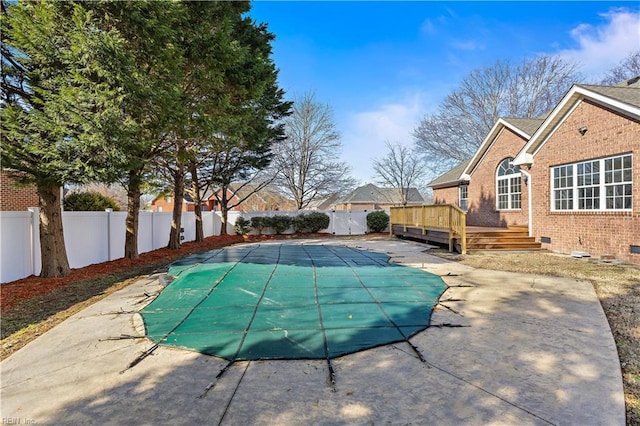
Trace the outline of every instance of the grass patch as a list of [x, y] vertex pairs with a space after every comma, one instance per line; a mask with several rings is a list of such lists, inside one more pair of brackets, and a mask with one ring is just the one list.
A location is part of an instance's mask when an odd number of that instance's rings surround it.
[[[1, 332], [1, 338], [3, 339], [25, 328], [33, 326], [60, 312], [65, 311], [79, 303], [86, 301], [96, 296], [104, 296], [114, 291], [108, 291], [114, 286], [133, 276], [137, 276], [149, 273], [154, 269], [144, 267], [125, 273], [117, 273], [94, 279], [78, 282], [74, 282], [62, 287], [57, 288], [45, 294], [39, 295], [17, 302], [13, 307], [3, 314], [0, 320]], [[120, 288], [123, 286], [115, 286]]]

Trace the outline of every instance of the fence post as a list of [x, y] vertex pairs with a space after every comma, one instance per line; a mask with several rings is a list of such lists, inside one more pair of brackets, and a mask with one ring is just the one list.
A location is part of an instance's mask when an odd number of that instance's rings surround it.
[[[30, 263], [33, 276], [36, 275], [35, 255], [36, 235], [38, 235], [39, 240], [39, 221], [34, 220], [37, 216], [39, 220], [39, 208], [35, 207], [30, 207], [27, 209], [30, 213], [30, 254]], [[36, 221], [38, 228], [36, 231]]]
[[155, 216], [155, 211], [152, 210], [151, 213], [151, 241], [152, 249], [153, 251], [156, 247], [155, 236], [154, 228]]
[[107, 208], [106, 210], [105, 208], [107, 224], [106, 228], [107, 232], [107, 261], [112, 261], [111, 254], [111, 212], [113, 212], [113, 208]]
[[111, 212], [113, 212], [113, 209], [104, 209], [104, 210], [107, 214], [107, 261], [113, 260], [111, 258]]

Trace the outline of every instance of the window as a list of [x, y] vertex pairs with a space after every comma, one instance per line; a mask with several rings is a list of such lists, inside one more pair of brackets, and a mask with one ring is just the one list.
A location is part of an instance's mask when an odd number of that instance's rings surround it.
[[554, 168], [553, 174], [554, 188], [553, 192], [555, 201], [554, 206], [555, 210], [573, 210], [573, 166], [562, 166]]
[[605, 172], [606, 209], [631, 209], [632, 191], [632, 180], [631, 155], [604, 159], [605, 167]]
[[554, 167], [552, 173], [552, 210], [558, 211], [589, 210], [632, 210], [632, 154], [617, 156]]
[[460, 208], [467, 212], [468, 208], [468, 185], [462, 185], [460, 186], [459, 187], [459, 204]]
[[600, 172], [599, 174], [600, 165], [599, 161], [587, 161], [589, 162], [579, 163], [576, 166], [577, 170], [578, 206], [578, 210], [598, 210], [600, 207], [599, 200], [600, 190], [599, 186], [600, 180]]
[[497, 209], [501, 210], [520, 209], [521, 207], [521, 175], [519, 167], [512, 164], [513, 158], [506, 158], [498, 167], [496, 180], [497, 186]]

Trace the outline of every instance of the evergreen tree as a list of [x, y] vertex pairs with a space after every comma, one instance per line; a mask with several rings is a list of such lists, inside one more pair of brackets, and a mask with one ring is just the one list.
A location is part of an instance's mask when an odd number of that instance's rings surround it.
[[36, 184], [40, 200], [40, 241], [42, 256], [41, 277], [65, 276], [70, 272], [64, 241], [60, 199], [61, 189], [65, 183], [77, 183], [102, 179], [110, 173], [108, 158], [111, 149], [103, 137], [114, 124], [118, 114], [117, 105], [122, 99], [120, 93], [110, 82], [110, 75], [105, 68], [105, 61], [124, 42], [115, 32], [97, 30], [96, 19], [79, 4], [49, 1], [9, 3], [2, 1], [2, 89], [0, 118], [2, 123], [0, 166], [25, 172], [26, 180]]
[[110, 63], [114, 86], [122, 92], [123, 100], [120, 104], [120, 126], [108, 135], [112, 145], [118, 152], [110, 158], [112, 165], [119, 170], [119, 181], [126, 188], [128, 199], [125, 244], [125, 257], [131, 259], [139, 257], [137, 244], [141, 190], [143, 184], [151, 172], [152, 161], [166, 152], [175, 138], [176, 121], [181, 113], [179, 82], [182, 77], [180, 73], [182, 58], [177, 41], [181, 29], [182, 5], [174, 2], [137, 1], [133, 2], [89, 2], [84, 4], [100, 18], [100, 28], [117, 31], [125, 41], [114, 54]]
[[[277, 85], [277, 70], [271, 58], [271, 43], [274, 37], [264, 24], [258, 24], [241, 14], [249, 10], [249, 2], [234, 2], [234, 13], [229, 16], [229, 44], [232, 48], [224, 57], [227, 61], [219, 64], [217, 70], [222, 73], [221, 77], [225, 84], [219, 87], [218, 100], [206, 98], [202, 104], [204, 120], [196, 133], [199, 137], [190, 169], [193, 186], [194, 202], [198, 208], [202, 187], [210, 188], [216, 196], [221, 207], [222, 219], [221, 233], [226, 234], [227, 213], [230, 208], [229, 188], [231, 184], [239, 182], [241, 186], [249, 182], [255, 183], [254, 177], [270, 164], [272, 145], [283, 139], [284, 130], [280, 120], [288, 114], [292, 103], [283, 101], [284, 92]], [[258, 190], [264, 185], [254, 185], [254, 189]]]

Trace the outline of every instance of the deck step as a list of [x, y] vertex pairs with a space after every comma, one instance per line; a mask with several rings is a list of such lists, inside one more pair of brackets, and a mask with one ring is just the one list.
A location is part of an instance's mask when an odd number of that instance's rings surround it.
[[504, 231], [488, 231], [484, 232], [467, 232], [467, 238], [501, 238], [522, 237], [529, 238], [528, 232]]
[[528, 243], [535, 242], [534, 238], [526, 236], [501, 236], [495, 237], [477, 236], [467, 236], [467, 244], [475, 244], [498, 243]]
[[467, 253], [482, 252], [506, 252], [504, 253], [513, 252], [526, 252], [547, 251], [540, 246], [539, 248], [491, 248], [487, 249], [481, 248], [470, 248], [472, 249], [467, 248]]
[[498, 229], [476, 230], [467, 233], [467, 251], [482, 250], [495, 250], [500, 251], [523, 250], [541, 250], [541, 243], [535, 241], [535, 237], [528, 237], [528, 226], [511, 226], [507, 229]]
[[530, 250], [541, 249], [541, 243], [533, 241], [534, 242], [495, 242], [473, 243], [474, 244], [467, 243], [467, 250]]

